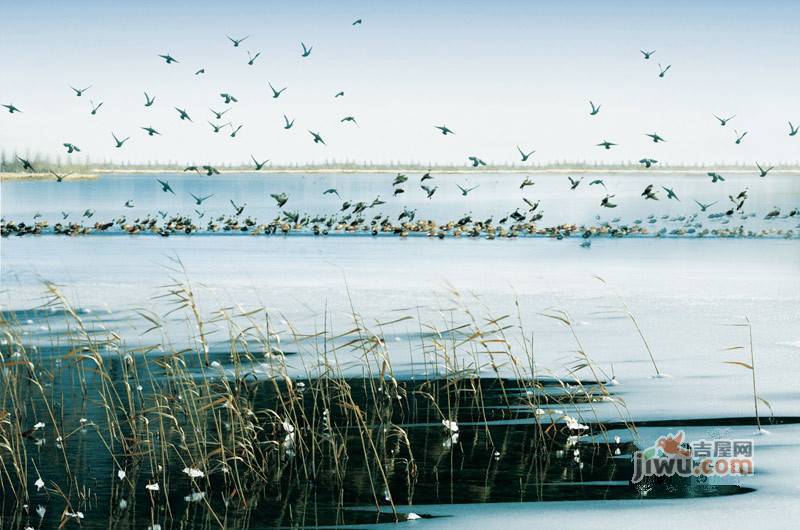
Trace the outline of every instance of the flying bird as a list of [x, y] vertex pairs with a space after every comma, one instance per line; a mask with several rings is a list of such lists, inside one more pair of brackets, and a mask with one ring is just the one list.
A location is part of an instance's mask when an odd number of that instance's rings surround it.
[[457, 186], [461, 192], [463, 196], [467, 196], [470, 192], [479, 187], [479, 185], [474, 186], [470, 188], [465, 188], [460, 185], [457, 184]]
[[617, 204], [610, 203], [610, 199], [614, 197], [616, 195], [606, 195], [601, 201], [601, 206], [609, 208], [616, 208]]
[[305, 44], [301, 41], [302, 50], [303, 48], [302, 57], [308, 57], [311, 53], [312, 48], [313, 50], [313, 46], [307, 48]]
[[160, 55], [158, 56], [165, 60], [166, 64], [176, 63], [180, 62], [173, 57], [169, 54], [164, 54], [166, 55]]
[[71, 154], [74, 152], [79, 152], [81, 151], [79, 147], [71, 143], [64, 143], [62, 144], [67, 150], [67, 154]]
[[235, 39], [231, 37], [226, 35], [227, 38], [233, 43], [233, 47], [239, 47], [240, 43], [247, 39], [250, 36], [248, 35], [239, 39]]
[[259, 161], [255, 159], [255, 158], [251, 153], [251, 158], [253, 161], [255, 165], [255, 169], [256, 171], [260, 171], [266, 163], [267, 163], [271, 160], [268, 159], [263, 162], [259, 162]]
[[481, 165], [485, 166], [486, 164], [483, 160], [475, 156], [471, 156], [467, 159], [471, 161], [473, 167], [477, 167]]
[[526, 162], [529, 158], [531, 155], [535, 153], [535, 150], [531, 150], [530, 152], [526, 153], [517, 145], [516, 147], [521, 156], [521, 160], [522, 162]]
[[313, 136], [313, 139], [314, 143], [320, 143], [324, 145], [327, 145], [323, 139], [320, 135], [320, 134], [309, 130], [308, 132]]
[[351, 122], [357, 125], [358, 125], [357, 121], [356, 120], [353, 116], [347, 116], [340, 120], [341, 123], [347, 122]]
[[283, 116], [285, 121], [284, 129], [290, 129], [293, 125], [295, 121], [293, 118], [290, 122], [286, 115]]
[[398, 173], [394, 180], [392, 185], [395, 186], [404, 183], [409, 179], [406, 175]]
[[269, 81], [268, 84], [273, 94], [273, 99], [277, 99], [281, 94], [281, 93], [285, 91], [288, 87], [285, 87], [277, 91]]
[[202, 205], [203, 202], [210, 198], [214, 196], [214, 194], [212, 194], [202, 197], [197, 196], [192, 193], [189, 194], [192, 196], [195, 201], [196, 205]]
[[131, 199], [125, 201], [124, 206], [127, 208], [135, 208], [133, 200], [129, 200]]
[[601, 105], [594, 106], [596, 105], [590, 100], [589, 102], [591, 107], [590, 115], [593, 116], [598, 114], [600, 110], [601, 106]]
[[343, 97], [344, 95], [344, 91], [340, 91], [335, 94], [334, 98]]
[[205, 70], [203, 67], [195, 72], [195, 75], [205, 74]]
[[182, 120], [187, 120], [191, 122], [193, 121], [190, 117], [185, 109], [181, 109], [177, 107], [174, 107], [175, 109], [179, 114], [179, 118]]
[[579, 179], [574, 179], [574, 178], [570, 176], [568, 178], [570, 182], [570, 190], [574, 190], [579, 186], [582, 181], [584, 177], [582, 177]]
[[111, 131], [112, 137], [114, 138], [116, 145], [114, 147], [119, 148], [123, 147], [124, 143], [131, 138], [127, 137], [121, 140], [112, 132]]
[[230, 122], [223, 124], [215, 124], [209, 121], [208, 123], [212, 126], [214, 134], [215, 133], [219, 133], [221, 129], [222, 128], [231, 125]]
[[708, 172], [707, 175], [712, 178], [712, 183], [715, 183], [719, 181], [725, 181], [724, 177], [721, 175], [715, 172]]
[[648, 134], [644, 134], [649, 137], [653, 140], [654, 143], [662, 142], [667, 141], [661, 137], [656, 133]]
[[208, 176], [212, 176], [215, 174], [220, 174], [220, 172], [215, 168], [209, 165], [205, 165], [200, 167], [206, 171], [206, 175]]
[[641, 195], [645, 197], [646, 199], [659, 200], [657, 196], [657, 191], [653, 191], [654, 186], [652, 185], [654, 184], [649, 184], [644, 190]]
[[20, 109], [12, 104], [3, 104], [2, 106], [9, 110], [7, 111], [12, 114], [16, 112], [22, 112]]
[[665, 187], [666, 186], [660, 186], [666, 191], [667, 195], [667, 199], [674, 199], [679, 201], [680, 203], [680, 200], [676, 194], [675, 193], [673, 189]]
[[161, 185], [163, 193], [164, 192], [169, 192], [173, 194], [174, 196], [175, 192], [167, 181], [163, 181], [159, 179], [156, 179], [159, 184]]
[[799, 129], [800, 131], [800, 124], [798, 127], [794, 127], [792, 123], [790, 122], [788, 122], [790, 129], [789, 136], [796, 136], [798, 132]]
[[727, 118], [720, 118], [719, 116], [715, 115], [713, 116], [720, 122], [720, 126], [727, 126], [725, 125], [737, 115], [734, 114]]
[[243, 211], [246, 206], [246, 202], [241, 205], [237, 205], [233, 200], [230, 200], [230, 202], [233, 207], [235, 211], [235, 215], [237, 216], [241, 215]]
[[90, 100], [91, 111], [90, 114], [94, 116], [100, 108], [104, 103], [105, 102], [100, 102], [99, 104], [95, 106], [93, 102], [93, 101]]
[[770, 171], [775, 168], [772, 166], [768, 167], [770, 168], [765, 169], [757, 162], [756, 161], [756, 166], [757, 166], [760, 172], [760, 177], [766, 177], [769, 171]]
[[455, 134], [454, 132], [445, 125], [441, 125], [443, 126], [434, 126], [435, 128], [440, 130], [443, 135], [451, 134]]
[[151, 127], [141, 127], [141, 129], [145, 130], [149, 136], [160, 135], [162, 134], [158, 132], [158, 131]]
[[519, 189], [523, 189], [527, 186], [531, 186], [535, 184], [535, 182], [528, 176], [526, 176], [521, 184], [520, 183]]
[[239, 127], [234, 128], [233, 124], [230, 124], [232, 131], [230, 135], [231, 138], [235, 138], [240, 129], [243, 127], [243, 124], [238, 126]]
[[667, 71], [671, 68], [671, 64], [666, 66], [667, 67], [662, 67], [660, 63], [658, 64], [660, 71], [659, 76], [660, 78], [664, 78]]
[[429, 198], [430, 200], [438, 188], [438, 186], [436, 186], [432, 188], [428, 186], [422, 184], [421, 188], [426, 192], [428, 200]]
[[617, 144], [610, 142], [606, 140], [604, 140], [600, 143], [595, 146], [600, 146], [606, 149], [606, 150], [610, 150], [612, 146], [616, 146]]
[[590, 182], [589, 185], [600, 185], [606, 188], [606, 186], [603, 180], [601, 179], [595, 179]]
[[695, 201], [701, 209], [701, 212], [705, 212], [708, 208], [716, 204], [717, 204], [718, 200], [711, 203], [705, 204], [698, 202], [700, 201], [695, 200]]
[[225, 104], [230, 104], [231, 102], [235, 103], [238, 102], [238, 99], [232, 95], [228, 93], [222, 93], [218, 94], [223, 98]]
[[54, 176], [59, 183], [69, 176], [73, 174], [72, 173], [68, 173], [63, 175], [59, 175], [59, 174], [52, 170], [48, 171]]
[[335, 188], [331, 188], [326, 190], [323, 192], [323, 195], [331, 194], [335, 194], [337, 197], [341, 199], [341, 197], [338, 192]]
[[655, 50], [654, 50], [647, 52], [643, 50], [640, 50], [640, 51], [643, 55], [645, 60], [647, 60], [657, 51]]
[[253, 56], [249, 50], [247, 52], [249, 58], [248, 63], [248, 65], [253, 66], [255, 61], [261, 54], [261, 52], [258, 52], [254, 55]]
[[645, 158], [638, 161], [645, 166], [645, 168], [650, 168], [654, 163], [655, 165], [658, 161], [657, 160], [648, 158]]
[[362, 19], [360, 18], [358, 19], [356, 19], [352, 24], [352, 26], [361, 25], [362, 23]]
[[272, 197], [277, 203], [277, 207], [282, 207], [286, 204], [288, 200], [288, 196], [287, 194], [282, 192], [283, 193], [275, 194], [271, 194], [270, 197]]
[[92, 85], [90, 85], [85, 88], [81, 89], [77, 89], [74, 87], [70, 86], [71, 89], [75, 92], [77, 97], [81, 97], [85, 91], [86, 91], [91, 88]]
[[212, 108], [208, 108], [215, 116], [217, 120], [221, 120], [224, 114], [230, 111], [231, 110], [230, 108], [225, 110], [221, 112], [216, 111]]
[[18, 156], [17, 155], [17, 159], [22, 163], [23, 167], [24, 170], [28, 170], [33, 172], [35, 171], [32, 165], [29, 161]]
[[148, 107], [152, 106], [155, 100], [155, 96], [151, 98], [145, 91], [144, 93], [146, 100], [144, 107]]
[[748, 131], [746, 131], [740, 135], [739, 136], [738, 130], [735, 130], [736, 137], [735, 144], [739, 145], [742, 141], [745, 136], [747, 135]]

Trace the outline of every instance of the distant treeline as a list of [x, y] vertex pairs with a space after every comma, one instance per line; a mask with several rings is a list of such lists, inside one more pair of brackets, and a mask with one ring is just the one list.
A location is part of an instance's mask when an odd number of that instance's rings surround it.
[[[51, 169], [62, 172], [100, 172], [104, 170], [147, 171], [181, 171], [189, 165], [204, 165], [210, 162], [205, 160], [181, 163], [174, 161], [149, 161], [144, 163], [127, 161], [93, 160], [89, 156], [55, 157], [31, 153], [22, 154], [0, 151], [0, 172], [24, 172], [20, 157], [28, 160], [39, 173]], [[458, 164], [412, 161], [391, 161], [387, 162], [357, 161], [332, 159], [317, 163], [285, 163], [269, 164], [263, 169], [271, 171], [333, 170], [338, 171], [393, 171], [463, 171], [473, 167], [468, 163]], [[578, 170], [619, 171], [641, 169], [642, 165], [635, 161], [610, 163], [591, 161], [562, 161], [534, 162], [526, 164], [487, 161], [487, 165], [479, 168], [483, 170], [510, 171], [541, 170]], [[691, 164], [678, 164], [660, 163], [652, 169], [680, 171], [723, 170], [745, 170], [756, 164], [720, 162], [698, 162]], [[254, 170], [254, 164], [250, 161], [236, 163], [211, 161], [211, 165], [221, 170], [236, 171]], [[762, 166], [775, 165], [775, 169], [800, 171], [800, 160], [793, 163], [774, 164], [761, 162]]]

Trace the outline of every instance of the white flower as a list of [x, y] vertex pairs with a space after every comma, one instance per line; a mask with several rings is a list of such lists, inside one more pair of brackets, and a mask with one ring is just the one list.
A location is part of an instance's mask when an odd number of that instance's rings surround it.
[[74, 512], [75, 513], [66, 511], [64, 515], [68, 517], [70, 517], [78, 519], [82, 519], [84, 518], [84, 514], [80, 511]]
[[448, 419], [444, 419], [441, 423], [445, 428], [451, 432], [455, 433], [459, 431], [459, 428], [455, 420], [452, 421]]
[[205, 476], [204, 472], [201, 469], [187, 467], [182, 470], [186, 474], [191, 478], [200, 478]]
[[151, 526], [148, 526], [148, 530], [161, 530], [161, 525], [159, 524], [155, 524]]
[[421, 519], [421, 516], [415, 513], [412, 512], [408, 514], [407, 513], [406, 520], [416, 520]]
[[616, 435], [614, 438], [615, 443], [618, 444], [619, 444], [621, 440], [620, 436]]
[[159, 491], [159, 484], [157, 483], [146, 484], [145, 488], [150, 491]]
[[127, 500], [125, 499], [120, 499], [119, 503], [119, 507], [121, 510], [125, 510], [127, 508], [128, 504]]
[[34, 425], [33, 429], [36, 430], [42, 429], [45, 427], [45, 423], [43, 422], [38, 422]]
[[81, 425], [84, 425], [89, 421], [85, 418], [81, 418], [80, 417], [79, 422]]
[[119, 479], [120, 480], [124, 480], [126, 476], [126, 472], [124, 470], [120, 469], [119, 471], [118, 469], [117, 475]]
[[35, 482], [34, 484], [37, 488], [37, 491], [39, 491], [46, 485], [40, 476]]
[[222, 365], [217, 361], [212, 361], [210, 365], [211, 368], [220, 369], [222, 368]]
[[43, 519], [44, 515], [45, 515], [46, 511], [45, 507], [38, 505], [36, 509], [36, 512], [40, 519]]
[[293, 433], [295, 429], [293, 425], [287, 421], [282, 421], [282, 425], [284, 429], [287, 433]]

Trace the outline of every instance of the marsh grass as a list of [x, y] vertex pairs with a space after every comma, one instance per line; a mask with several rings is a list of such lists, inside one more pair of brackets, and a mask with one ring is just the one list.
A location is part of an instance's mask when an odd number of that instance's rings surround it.
[[[404, 311], [388, 322], [370, 321], [352, 310], [344, 331], [338, 331], [327, 311], [320, 329], [304, 333], [281, 316], [260, 308], [222, 307], [205, 319], [194, 287], [177, 261], [157, 305], [136, 312], [147, 325], [141, 338], [147, 345], [130, 348], [116, 332], [86, 320], [54, 284], [47, 284], [42, 313], [58, 319], [66, 330], [46, 334], [50, 343], [32, 344], [13, 317], [3, 319], [0, 352], [0, 481], [4, 502], [0, 520], [29, 521], [53, 516], [59, 526], [94, 523], [97, 527], [178, 521], [200, 528], [247, 527], [253, 520], [270, 526], [337, 525], [401, 521], [414, 502], [478, 502], [578, 498], [637, 497], [638, 491], [627, 483], [631, 471], [619, 453], [630, 454], [635, 429], [623, 400], [612, 394], [565, 311], [551, 310], [543, 315], [564, 325], [576, 343], [575, 357], [564, 372], [536, 365], [534, 336], [523, 327], [521, 314], [479, 318], [470, 308], [481, 302], [452, 289], [453, 309], [443, 312], [441, 324], [426, 323]], [[386, 336], [400, 324], [417, 327], [412, 353], [422, 360], [409, 377], [396, 378]], [[183, 322], [188, 339], [175, 346], [166, 332], [168, 320]], [[601, 421], [597, 408], [612, 406], [618, 422]], [[626, 443], [608, 436], [609, 428], [626, 434]], [[512, 328], [523, 340], [517, 343], [508, 337]], [[35, 514], [39, 506], [47, 508], [45, 517]]]

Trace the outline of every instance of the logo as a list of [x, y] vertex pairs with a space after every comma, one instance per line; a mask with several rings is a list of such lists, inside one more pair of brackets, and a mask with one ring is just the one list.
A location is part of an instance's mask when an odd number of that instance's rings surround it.
[[650, 476], [683, 476], [681, 477], [751, 475], [755, 473], [754, 460], [754, 440], [734, 439], [699, 440], [689, 443], [685, 442], [685, 433], [679, 430], [677, 433], [660, 436], [653, 445], [642, 451], [636, 451], [633, 456], [634, 465], [632, 482], [637, 483]]

